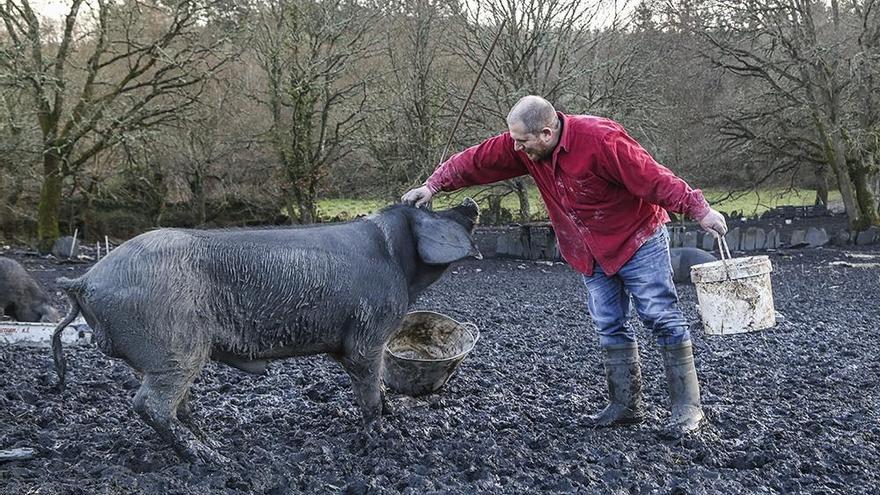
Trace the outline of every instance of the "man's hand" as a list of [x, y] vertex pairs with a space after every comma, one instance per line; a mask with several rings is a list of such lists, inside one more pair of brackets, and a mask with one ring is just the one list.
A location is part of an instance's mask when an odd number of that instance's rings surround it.
[[413, 206], [419, 207], [428, 202], [433, 198], [433, 191], [426, 185], [412, 189], [402, 196], [402, 202]]
[[699, 220], [700, 226], [706, 231], [714, 234], [718, 237], [723, 236], [727, 233], [728, 229], [724, 216], [717, 211], [710, 208], [708, 213]]

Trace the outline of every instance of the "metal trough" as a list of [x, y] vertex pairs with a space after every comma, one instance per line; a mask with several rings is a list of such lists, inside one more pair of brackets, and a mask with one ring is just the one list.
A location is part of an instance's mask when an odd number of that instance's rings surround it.
[[427, 311], [410, 312], [404, 319], [400, 329], [386, 345], [384, 379], [386, 385], [395, 392], [412, 396], [418, 396], [433, 393], [441, 389], [454, 373], [462, 361], [474, 347], [479, 337], [479, 329], [472, 323], [461, 323], [445, 315]]

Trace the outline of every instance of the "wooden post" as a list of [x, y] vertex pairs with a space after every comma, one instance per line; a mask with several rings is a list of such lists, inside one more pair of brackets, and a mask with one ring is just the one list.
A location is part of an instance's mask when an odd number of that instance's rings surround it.
[[76, 246], [78, 231], [76, 228], [73, 236], [73, 240], [68, 254], [68, 260], [73, 254], [74, 250]]

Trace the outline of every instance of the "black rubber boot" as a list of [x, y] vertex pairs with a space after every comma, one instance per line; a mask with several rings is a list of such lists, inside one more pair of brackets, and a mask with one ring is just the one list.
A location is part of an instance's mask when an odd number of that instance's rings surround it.
[[639, 423], [644, 420], [645, 414], [642, 402], [642, 391], [641, 374], [637, 342], [618, 344], [605, 347], [606, 356], [605, 363], [606, 379], [608, 388], [609, 404], [598, 414], [589, 417], [591, 423], [597, 427], [606, 427]]
[[701, 408], [699, 386], [695, 368], [691, 341], [660, 347], [663, 355], [668, 389], [671, 401], [671, 418], [662, 433], [666, 438], [679, 438], [699, 430], [705, 422], [705, 416]]

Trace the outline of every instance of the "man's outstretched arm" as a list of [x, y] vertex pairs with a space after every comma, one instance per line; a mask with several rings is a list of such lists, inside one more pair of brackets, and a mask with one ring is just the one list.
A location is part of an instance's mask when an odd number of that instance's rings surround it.
[[528, 172], [522, 157], [514, 151], [514, 142], [507, 133], [494, 137], [454, 155], [448, 160], [440, 165], [422, 186], [412, 189], [403, 195], [402, 202], [419, 206], [428, 202], [439, 191], [452, 191], [469, 186], [492, 183], [527, 174]]

